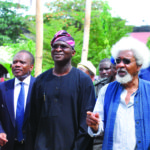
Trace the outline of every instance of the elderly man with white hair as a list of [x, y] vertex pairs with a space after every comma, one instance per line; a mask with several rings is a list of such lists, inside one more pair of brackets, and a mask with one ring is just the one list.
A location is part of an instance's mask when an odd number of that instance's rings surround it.
[[100, 134], [104, 134], [103, 149], [104, 150], [146, 150], [150, 149], [150, 82], [143, 80], [138, 77], [138, 74], [142, 66], [146, 67], [149, 57], [149, 51], [145, 44], [133, 38], [129, 37], [124, 37], [115, 44], [112, 48], [111, 53], [115, 60], [116, 64], [117, 73], [116, 77], [116, 81], [110, 83], [106, 85], [100, 90], [96, 104], [93, 112], [88, 111], [86, 121], [88, 126], [88, 132], [92, 137]]

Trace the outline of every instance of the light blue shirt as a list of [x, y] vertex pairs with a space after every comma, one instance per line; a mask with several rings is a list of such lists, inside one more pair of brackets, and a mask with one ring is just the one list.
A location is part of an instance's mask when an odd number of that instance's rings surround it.
[[[134, 114], [134, 97], [136, 92], [131, 95], [130, 100], [128, 104], [125, 103], [125, 98], [127, 94], [127, 91], [124, 89], [121, 94], [120, 99], [120, 103], [117, 112], [114, 128], [113, 137], [113, 149], [116, 150], [134, 150], [136, 146], [135, 125]], [[104, 109], [103, 111], [105, 93], [107, 88], [108, 84], [101, 88], [101, 89], [99, 93], [97, 101], [93, 112], [95, 113], [98, 112], [100, 117], [100, 123], [98, 132], [96, 134], [92, 132], [91, 128], [89, 126], [88, 128], [88, 132], [91, 137], [96, 136], [100, 134], [103, 134], [104, 130], [103, 124], [104, 116]]]

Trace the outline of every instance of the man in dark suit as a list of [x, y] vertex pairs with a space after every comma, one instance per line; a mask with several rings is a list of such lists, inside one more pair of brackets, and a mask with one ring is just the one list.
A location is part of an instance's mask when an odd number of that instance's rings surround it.
[[[25, 50], [21, 50], [23, 51], [20, 51], [14, 56], [12, 64], [12, 71], [15, 77], [16, 78], [1, 83], [0, 86], [0, 142], [1, 150], [25, 150], [26, 136], [28, 121], [30, 102], [30, 95], [33, 83], [35, 79], [31, 76], [31, 72], [33, 68], [34, 63], [34, 59], [33, 55], [29, 52]], [[23, 100], [22, 114], [19, 110], [21, 107], [21, 102], [19, 105], [19, 99], [21, 99], [22, 102]], [[20, 95], [24, 95], [21, 98], [20, 97]], [[18, 94], [21, 93], [23, 94]]]

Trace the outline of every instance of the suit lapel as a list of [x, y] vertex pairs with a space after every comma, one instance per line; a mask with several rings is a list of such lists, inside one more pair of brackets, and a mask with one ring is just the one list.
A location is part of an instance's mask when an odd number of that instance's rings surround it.
[[14, 108], [14, 79], [7, 81], [6, 84], [6, 96], [5, 94], [6, 98], [5, 97], [6, 100], [6, 105], [8, 109], [9, 114], [13, 125], [15, 128], [15, 123]]
[[35, 78], [31, 76], [30, 85], [29, 86], [28, 93], [27, 97], [26, 106], [24, 117], [24, 123], [22, 124], [25, 124], [29, 116], [30, 106], [30, 99], [32, 87], [35, 80]]

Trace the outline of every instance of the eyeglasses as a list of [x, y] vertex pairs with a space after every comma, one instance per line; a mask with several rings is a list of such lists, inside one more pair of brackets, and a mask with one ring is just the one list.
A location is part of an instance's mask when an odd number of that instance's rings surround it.
[[126, 58], [121, 59], [119, 58], [118, 58], [115, 60], [116, 64], [120, 64], [121, 62], [122, 60], [124, 64], [130, 64], [131, 62], [131, 60]]

